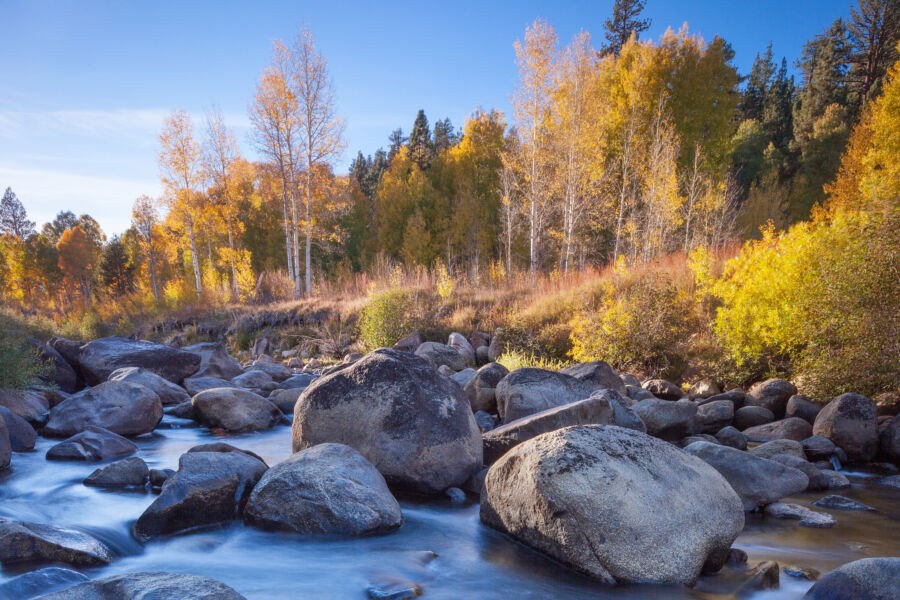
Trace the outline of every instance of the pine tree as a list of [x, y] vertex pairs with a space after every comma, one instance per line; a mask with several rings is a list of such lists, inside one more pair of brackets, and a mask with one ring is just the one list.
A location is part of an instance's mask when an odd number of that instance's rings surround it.
[[793, 136], [793, 107], [795, 91], [793, 76], [788, 76], [786, 59], [783, 59], [777, 74], [765, 98], [763, 109], [763, 127], [769, 139], [780, 152], [786, 153], [788, 149]]
[[408, 138], [404, 136], [401, 127], [391, 132], [388, 139], [390, 144], [387, 159], [390, 164], [394, 159], [403, 145], [407, 143]]
[[752, 120], [762, 121], [764, 107], [775, 72], [775, 66], [773, 60], [773, 54], [772, 43], [770, 42], [763, 57], [757, 54], [747, 80], [747, 84], [739, 106], [741, 120]]
[[24, 207], [17, 197], [15, 193], [8, 187], [0, 200], [0, 233], [11, 234], [22, 241], [34, 232], [35, 223], [27, 219], [27, 214]]
[[604, 26], [607, 43], [601, 51], [602, 54], [618, 54], [622, 47], [633, 34], [637, 37], [649, 28], [652, 20], [638, 17], [645, 8], [645, 0], [615, 0], [612, 17], [606, 20]]
[[429, 169], [434, 153], [428, 121], [423, 110], [421, 108], [418, 112], [409, 137], [409, 146], [410, 158], [414, 162], [423, 170]]
[[125, 245], [118, 236], [114, 236], [102, 251], [99, 262], [100, 279], [113, 296], [120, 297], [134, 290], [134, 275], [135, 267], [130, 262]]
[[900, 0], [858, 0], [858, 8], [851, 8], [851, 18], [847, 28], [852, 48], [850, 78], [855, 94], [856, 105], [859, 107], [880, 92], [882, 81], [888, 69], [898, 59], [897, 44], [900, 37]]
[[458, 141], [452, 124], [449, 118], [436, 121], [434, 125], [433, 143], [435, 155], [438, 155], [455, 145]]
[[801, 86], [794, 110], [794, 136], [802, 148], [806, 140], [812, 135], [815, 122], [823, 115], [827, 107], [834, 104], [844, 107], [847, 103], [847, 74], [850, 49], [847, 42], [847, 31], [842, 19], [837, 19], [826, 31], [805, 44], [801, 57], [797, 64], [802, 73]]

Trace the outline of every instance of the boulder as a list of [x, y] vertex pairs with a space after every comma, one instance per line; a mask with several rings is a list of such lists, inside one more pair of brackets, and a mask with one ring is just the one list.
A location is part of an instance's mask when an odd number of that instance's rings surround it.
[[875, 396], [873, 399], [876, 403], [877, 412], [879, 416], [887, 415], [890, 416], [895, 416], [900, 413], [900, 392], [885, 392]]
[[47, 399], [41, 394], [35, 391], [28, 390], [22, 391], [16, 391], [0, 389], [0, 405], [8, 409], [13, 413], [32, 424], [39, 425], [44, 423], [47, 419], [50, 409], [50, 405]]
[[867, 558], [848, 563], [827, 574], [814, 584], [803, 598], [806, 600], [895, 600], [900, 599], [900, 558]]
[[744, 525], [741, 502], [726, 481], [711, 468], [669, 444], [635, 431], [613, 426], [590, 425], [571, 427], [543, 434], [513, 448], [488, 470], [481, 498], [481, 518], [484, 523], [588, 575], [608, 583], [632, 582], [693, 584], [709, 559], [725, 554]]
[[393, 345], [393, 349], [410, 353], [414, 353], [420, 347], [424, 340], [421, 334], [418, 330], [414, 330]]
[[81, 347], [78, 354], [78, 362], [88, 385], [97, 385], [107, 380], [111, 373], [122, 367], [141, 367], [177, 384], [197, 371], [201, 363], [200, 356], [173, 347], [141, 340], [134, 340], [118, 337], [108, 337], [89, 342]]
[[14, 521], [0, 518], [0, 563], [5, 565], [21, 562], [64, 563], [77, 566], [98, 566], [110, 563], [112, 559], [111, 553], [105, 545], [90, 535], [71, 529], [66, 529], [44, 524]]
[[769, 560], [758, 563], [756, 566], [742, 574], [746, 579], [738, 589], [735, 595], [739, 597], [751, 596], [757, 592], [771, 589], [775, 589], [779, 588], [780, 574], [779, 564], [774, 561]]
[[496, 415], [493, 415], [484, 411], [478, 411], [473, 414], [477, 424], [482, 433], [495, 429], [498, 425], [499, 419]]
[[163, 417], [162, 405], [158, 396], [145, 386], [125, 381], [107, 381], [92, 388], [86, 389], [72, 396], [52, 409], [50, 418], [42, 431], [43, 435], [51, 437], [67, 437], [86, 430], [90, 426], [100, 427], [121, 435], [135, 436], [153, 431]]
[[685, 437], [679, 440], [677, 444], [680, 448], [684, 448], [694, 442], [699, 441], [705, 441], [710, 443], [719, 444], [718, 440], [714, 436], [707, 434], [694, 434]]
[[88, 577], [79, 572], [69, 569], [57, 567], [47, 567], [23, 574], [13, 578], [0, 585], [0, 599], [7, 600], [28, 600], [87, 581]]
[[814, 491], [827, 490], [829, 487], [829, 481], [822, 472], [815, 465], [803, 459], [793, 455], [785, 454], [774, 455], [771, 459], [784, 465], [801, 471], [808, 476], [809, 483], [805, 491]]
[[125, 381], [145, 386], [157, 395], [163, 405], [177, 404], [190, 400], [191, 396], [182, 387], [171, 382], [148, 370], [138, 367], [124, 367], [113, 372], [109, 377], [109, 381]]
[[298, 452], [267, 471], [253, 489], [243, 513], [248, 524], [266, 529], [280, 530], [303, 534], [325, 534], [364, 535], [388, 532], [400, 526], [403, 520], [399, 504], [390, 492], [384, 479], [377, 469], [356, 450], [343, 444], [323, 443]]
[[4, 426], [7, 431], [9, 448], [13, 451], [20, 452], [33, 450], [36, 442], [37, 435], [33, 427], [24, 419], [14, 413], [4, 406], [0, 406], [0, 427]]
[[463, 388], [468, 397], [472, 412], [482, 411], [497, 413], [496, 388], [499, 383], [509, 372], [502, 364], [492, 362], [482, 366]]
[[756, 442], [763, 442], [781, 439], [787, 439], [799, 442], [811, 436], [812, 434], [812, 425], [805, 420], [797, 417], [791, 417], [768, 423], [747, 428], [743, 430], [744, 435], [751, 441]]
[[[315, 378], [314, 375], [306, 373], [298, 373], [300, 374], [295, 374], [280, 382], [276, 389], [282, 390], [285, 389], [297, 389], [301, 390], [306, 388]], [[345, 359], [344, 364], [351, 364], [356, 361], [346, 361]]]
[[138, 457], [131, 457], [117, 461], [93, 471], [83, 482], [86, 486], [106, 488], [137, 487], [143, 487], [149, 475], [149, 469], [144, 460]]
[[8, 469], [11, 463], [11, 446], [7, 427], [3, 419], [0, 419], [0, 471]]
[[203, 342], [181, 348], [182, 350], [196, 355], [200, 357], [200, 367], [191, 377], [213, 377], [225, 380], [229, 380], [243, 372], [241, 365], [235, 358], [231, 356], [222, 344], [213, 342]]
[[242, 452], [190, 452], [181, 455], [177, 472], [165, 481], [160, 494], [138, 519], [133, 528], [133, 533], [138, 540], [145, 541], [161, 535], [203, 526], [231, 521], [239, 516], [253, 488], [267, 469], [264, 463]]
[[676, 441], [694, 432], [697, 411], [698, 407], [690, 400], [674, 401], [658, 399], [647, 399], [636, 403], [632, 408], [634, 412], [646, 425], [648, 434], [670, 441]]
[[292, 415], [297, 401], [305, 388], [293, 388], [289, 389], [279, 389], [274, 391], [268, 396], [268, 400], [277, 406], [284, 415]]
[[802, 460], [806, 460], [806, 456], [801, 443], [795, 441], [782, 439], [783, 440], [775, 440], [764, 443], [751, 449], [750, 453], [761, 458], [771, 459], [773, 457], [782, 454], [794, 456]]
[[261, 462], [268, 467], [268, 466], [262, 457], [249, 450], [239, 448], [227, 443], [221, 442], [213, 442], [209, 443], [201, 444], [192, 447], [187, 451], [188, 453], [199, 452], [220, 452], [224, 453], [233, 452], [237, 452], [245, 454], [254, 458]]
[[803, 506], [796, 504], [781, 502], [776, 502], [765, 506], [765, 513], [768, 515], [778, 519], [799, 520], [799, 526], [814, 528], [829, 528], [834, 526], [836, 522], [833, 517], [825, 513], [813, 511]]
[[622, 427], [638, 431], [642, 433], [647, 433], [647, 427], [641, 419], [631, 408], [634, 404], [613, 390], [599, 390], [592, 393], [591, 397], [603, 397], [609, 404], [613, 411], [613, 424]]
[[769, 423], [775, 420], [775, 416], [773, 412], [767, 408], [756, 406], [744, 406], [735, 411], [734, 422], [734, 426], [741, 431], [757, 426]]
[[834, 494], [826, 496], [812, 503], [814, 506], [836, 510], [854, 511], [863, 512], [878, 512], [875, 508], [843, 496]]
[[487, 348], [490, 343], [491, 337], [488, 333], [479, 331], [475, 331], [469, 339], [470, 344], [477, 350], [479, 347], [483, 347]]
[[94, 461], [104, 460], [111, 457], [130, 454], [138, 451], [138, 447], [131, 441], [108, 430], [93, 426], [88, 426], [85, 430], [51, 447], [46, 454], [46, 460], [71, 460]]
[[[268, 375], [272, 381], [277, 383], [285, 381], [293, 375], [293, 371], [284, 365], [266, 361], [257, 361], [244, 375], [244, 376], [255, 371], [260, 371]], [[262, 387], [260, 386], [249, 386], [245, 385], [241, 387]], [[240, 374], [235, 379], [242, 377]]]
[[896, 464], [900, 464], [900, 416], [895, 416], [882, 427], [879, 433], [879, 446], [881, 454], [885, 459]]
[[721, 390], [715, 382], [708, 380], [702, 380], [693, 384], [688, 391], [688, 397], [691, 399], [706, 399], [721, 394]]
[[719, 443], [740, 450], [746, 450], [747, 446], [747, 438], [742, 433], [732, 426], [727, 426], [716, 433], [715, 436]]
[[167, 407], [164, 410], [164, 414], [173, 417], [194, 420], [196, 417], [192, 403], [190, 400], [180, 404]]
[[415, 351], [415, 355], [419, 356], [429, 361], [434, 368], [436, 369], [443, 365], [451, 369], [455, 372], [463, 370], [467, 365], [466, 357], [461, 354], [458, 350], [449, 346], [435, 342], [423, 342]]
[[483, 434], [484, 452], [484, 464], [491, 464], [515, 446], [542, 434], [569, 426], [594, 424], [601, 425], [612, 424], [614, 417], [613, 411], [606, 397], [599, 395], [593, 395], [589, 398], [539, 412], [508, 423]]
[[229, 380], [225, 380], [214, 377], [193, 377], [184, 379], [183, 386], [191, 398], [197, 394], [208, 389], [224, 387], [238, 387]]
[[604, 361], [593, 361], [572, 365], [561, 370], [560, 372], [571, 376], [581, 380], [589, 384], [595, 389], [611, 389], [624, 396], [627, 393], [625, 385], [622, 379], [610, 365]]
[[267, 356], [271, 350], [272, 346], [268, 338], [264, 337], [257, 337], [254, 341], [251, 351], [251, 357], [255, 358], [261, 356]]
[[679, 399], [686, 395], [677, 384], [662, 379], [650, 379], [642, 383], [642, 388], [660, 399], [674, 401]]
[[274, 383], [273, 378], [266, 372], [259, 369], [252, 368], [241, 374], [231, 379], [231, 386], [224, 386], [228, 387], [234, 386], [245, 389], [259, 389], [268, 384]]
[[239, 432], [258, 431], [268, 429], [281, 421], [284, 415], [274, 404], [265, 398], [247, 390], [235, 388], [215, 388], [201, 392], [192, 398], [192, 403], [196, 420], [211, 428], [221, 428], [230, 432]]
[[818, 404], [812, 401], [809, 397], [800, 394], [796, 394], [790, 397], [786, 405], [785, 417], [797, 417], [806, 421], [812, 425], [821, 408]]
[[828, 489], [832, 490], [835, 489], [845, 489], [851, 487], [851, 484], [848, 478], [843, 474], [836, 471], [824, 469], [820, 469], [823, 474], [828, 481]]
[[880, 479], [876, 481], [876, 484], [880, 486], [889, 488], [900, 489], [900, 475], [895, 475], [893, 476], [885, 477]]
[[835, 450], [835, 444], [828, 439], [822, 436], [815, 435], [800, 441], [806, 457], [809, 461], [829, 460]]
[[42, 380], [49, 384], [55, 385], [62, 391], [70, 394], [76, 392], [82, 386], [77, 373], [71, 364], [55, 349], [48, 345], [44, 344], [33, 338], [28, 338], [28, 344], [37, 351], [41, 358], [45, 361], [52, 367], [52, 371], [48, 374], [42, 377]]
[[696, 456], [709, 464], [725, 477], [740, 497], [745, 511], [751, 511], [791, 495], [804, 491], [809, 483], [808, 477], [801, 471], [783, 465], [777, 462], [729, 447], [702, 442], [695, 442], [683, 450], [687, 453]]
[[161, 572], [139, 572], [122, 574], [86, 582], [42, 597], [39, 600], [247, 600], [230, 587], [218, 581], [201, 576]]
[[502, 421], [507, 423], [541, 411], [587, 398], [593, 391], [593, 387], [589, 384], [566, 374], [537, 368], [522, 368], [512, 372], [500, 381], [496, 389], [498, 411]]
[[461, 371], [455, 373], [450, 376], [450, 379], [457, 383], [461, 388], [465, 388], [469, 381], [474, 378], [474, 377], [477, 372], [474, 368], [466, 368]]
[[491, 362], [490, 357], [490, 351], [489, 346], [479, 346], [475, 348], [476, 360], [476, 364], [480, 366]]
[[741, 389], [734, 389], [726, 392], [705, 398], [700, 398], [696, 400], [697, 404], [701, 405], [722, 400], [727, 400], [733, 403], [735, 412], [744, 406], [746, 395]]
[[626, 385], [626, 389], [627, 397], [636, 402], [641, 400], [650, 399], [658, 399], [652, 393], [638, 386]]
[[468, 364], [474, 364], [475, 358], [475, 352], [474, 348], [462, 334], [454, 332], [449, 335], [447, 345], [454, 349], [462, 355]]
[[72, 366], [80, 378], [79, 353], [81, 347], [87, 342], [83, 340], [75, 340], [54, 336], [47, 341], [47, 346], [58, 352], [69, 365]]
[[791, 383], [783, 379], [773, 378], [753, 385], [748, 392], [747, 402], [751, 404], [769, 409], [779, 419], [784, 417], [787, 403], [791, 396], [797, 394], [797, 388]]
[[506, 349], [505, 344], [502, 340], [503, 330], [498, 328], [494, 333], [489, 344], [487, 357], [489, 361], [494, 362], [504, 353]]
[[343, 443], [356, 449], [376, 467], [390, 485], [416, 492], [437, 494], [449, 487], [460, 486], [482, 466], [481, 437], [466, 395], [459, 386], [439, 374], [425, 358], [390, 349], [378, 349], [345, 369], [319, 378], [303, 391], [295, 406], [292, 434], [294, 452], [325, 442]]
[[721, 400], [699, 405], [697, 409], [696, 418], [697, 431], [701, 433], [709, 433], [714, 434], [732, 423], [734, 415], [734, 404], [728, 400]]
[[860, 394], [844, 393], [835, 398], [820, 411], [813, 427], [813, 433], [827, 438], [846, 452], [848, 459], [852, 462], [869, 462], [874, 458], [878, 448], [877, 410], [874, 401]]

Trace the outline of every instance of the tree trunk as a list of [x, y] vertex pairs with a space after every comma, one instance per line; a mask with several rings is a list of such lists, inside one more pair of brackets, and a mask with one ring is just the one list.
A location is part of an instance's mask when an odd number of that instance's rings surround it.
[[195, 287], [199, 299], [202, 295], [202, 290], [201, 275], [197, 250], [194, 225], [193, 220], [190, 220], [189, 224], [189, 237], [192, 255], [192, 264], [195, 276]]
[[306, 183], [306, 229], [305, 262], [305, 292], [307, 296], [311, 296], [311, 226], [312, 178], [311, 170], [313, 165], [309, 162], [307, 166]]
[[290, 217], [288, 205], [288, 188], [286, 180], [282, 171], [282, 188], [283, 210], [283, 218], [287, 259], [288, 273], [291, 280], [295, 281], [295, 270], [294, 266], [290, 230], [291, 232], [290, 221]]

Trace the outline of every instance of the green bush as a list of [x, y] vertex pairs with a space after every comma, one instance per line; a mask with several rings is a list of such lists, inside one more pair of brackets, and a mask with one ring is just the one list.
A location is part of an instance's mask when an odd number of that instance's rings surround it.
[[414, 298], [408, 291], [397, 289], [390, 289], [371, 294], [369, 301], [362, 313], [359, 321], [360, 341], [367, 352], [380, 347], [390, 347], [415, 328], [415, 305]]
[[23, 325], [16, 319], [4, 313], [0, 313], [0, 359], [0, 389], [20, 390], [30, 385], [37, 383], [40, 378], [49, 374], [52, 370], [50, 366], [35, 349], [29, 346], [26, 341], [26, 332]]

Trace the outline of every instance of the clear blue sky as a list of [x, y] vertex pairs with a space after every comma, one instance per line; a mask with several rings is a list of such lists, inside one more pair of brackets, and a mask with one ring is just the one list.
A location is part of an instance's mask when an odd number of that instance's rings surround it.
[[[131, 204], [139, 194], [159, 194], [155, 157], [157, 134], [165, 114], [180, 107], [200, 119], [209, 106], [219, 106], [250, 157], [256, 157], [249, 136], [246, 107], [260, 73], [269, 60], [272, 40], [289, 38], [304, 20], [309, 24], [331, 66], [340, 112], [347, 122], [348, 149], [339, 166], [344, 170], [359, 148], [368, 154], [384, 144], [390, 131], [399, 126], [408, 131], [417, 110], [424, 107], [430, 121], [448, 116], [459, 127], [475, 107], [498, 108], [509, 114], [508, 99], [517, 78], [512, 45], [534, 18], [543, 17], [556, 27], [562, 43], [583, 28], [593, 34], [597, 46], [614, 0], [469, 2], [354, 2], [262, 1], [248, 2], [0, 0], [0, 22], [3, 32], [0, 71], [0, 188], [12, 187], [39, 225], [64, 209], [92, 214], [109, 234], [123, 231], [129, 225]], [[676, 30], [684, 23], [708, 39], [719, 33], [733, 45], [739, 70], [746, 74], [756, 53], [773, 40], [776, 55], [794, 62], [806, 40], [849, 11], [850, 0], [647, 0], [646, 15], [654, 20], [649, 35], [655, 39], [670, 26]]]

